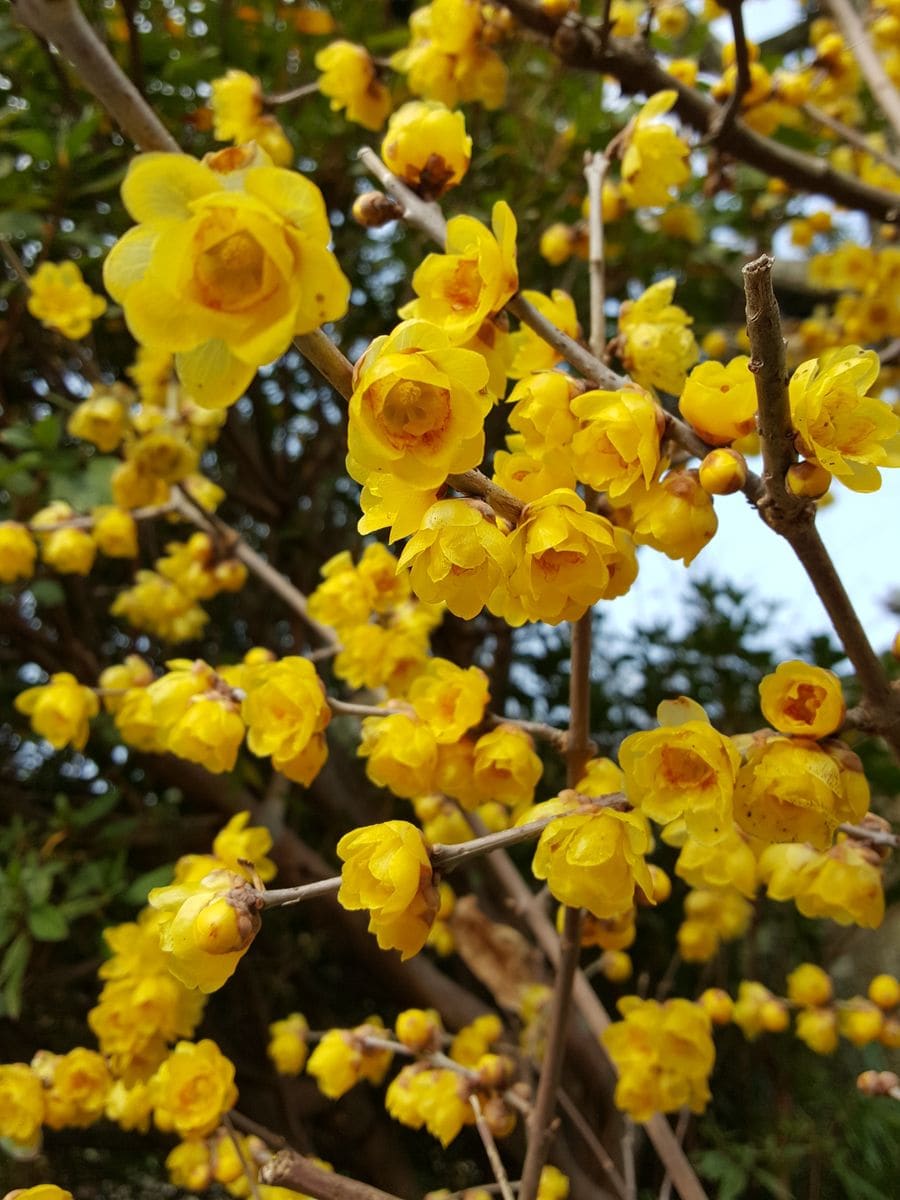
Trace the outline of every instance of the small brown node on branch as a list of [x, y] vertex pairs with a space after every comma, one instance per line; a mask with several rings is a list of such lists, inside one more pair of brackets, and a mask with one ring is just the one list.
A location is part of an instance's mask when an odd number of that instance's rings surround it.
[[373, 190], [360, 195], [354, 202], [352, 208], [352, 216], [357, 223], [366, 228], [378, 228], [403, 217], [403, 207], [394, 199], [377, 190]]

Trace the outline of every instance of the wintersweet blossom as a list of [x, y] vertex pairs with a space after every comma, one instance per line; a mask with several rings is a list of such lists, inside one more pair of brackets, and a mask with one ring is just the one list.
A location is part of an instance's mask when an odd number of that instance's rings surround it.
[[17, 580], [31, 578], [37, 553], [37, 549], [34, 539], [26, 526], [14, 521], [2, 521], [0, 525], [0, 583], [11, 583]]
[[631, 207], [668, 205], [672, 199], [671, 190], [686, 182], [691, 177], [687, 160], [691, 151], [688, 146], [669, 125], [657, 120], [671, 109], [677, 99], [676, 90], [665, 90], [651, 96], [634, 119], [622, 163], [622, 193]]
[[381, 149], [381, 156], [390, 170], [427, 199], [436, 199], [450, 188], [459, 184], [468, 169], [471, 157], [472, 141], [466, 132], [463, 114], [450, 109], [440, 102], [425, 100], [406, 103], [392, 114]]
[[660, 467], [660, 441], [664, 426], [664, 414], [653, 398], [643, 391], [625, 388], [617, 391], [593, 390], [575, 398], [571, 404], [572, 411], [581, 421], [572, 439], [573, 463], [578, 479], [614, 499], [620, 497], [635, 485], [649, 487]]
[[626, 368], [637, 382], [646, 387], [656, 387], [676, 395], [682, 391], [689, 368], [698, 360], [699, 352], [690, 326], [692, 319], [683, 309], [672, 303], [676, 280], [672, 276], [651, 285], [635, 300], [622, 303], [619, 318], [619, 332], [622, 343], [621, 355]]
[[683, 417], [693, 426], [704, 440], [715, 446], [726, 445], [754, 431], [758, 404], [755, 380], [749, 369], [749, 357], [739, 355], [725, 364], [713, 361], [706, 361], [694, 367], [688, 376], [679, 399], [679, 408]]
[[69, 745], [78, 750], [84, 749], [89, 735], [89, 720], [99, 713], [99, 701], [93, 690], [79, 683], [73, 674], [63, 672], [52, 674], [48, 683], [27, 689], [16, 697], [14, 703], [17, 710], [29, 716], [34, 732], [43, 737], [57, 750]]
[[414, 825], [403, 821], [389, 821], [354, 830], [340, 839], [336, 851], [344, 864], [338, 900], [343, 907], [353, 911], [363, 909], [369, 912], [369, 930], [374, 933], [381, 949], [399, 949], [404, 960], [418, 953], [424, 945], [438, 909], [437, 892], [432, 880], [432, 866], [422, 834]]
[[94, 293], [84, 281], [79, 267], [72, 260], [59, 264], [43, 262], [29, 281], [28, 311], [48, 328], [54, 329], [71, 339], [84, 338], [90, 331], [93, 321], [106, 311], [107, 303], [103, 297]]
[[27, 1063], [17, 1062], [0, 1065], [0, 1137], [19, 1147], [30, 1147], [38, 1144], [45, 1111], [44, 1092], [41, 1080]]
[[371, 56], [364, 47], [339, 38], [315, 54], [315, 66], [320, 71], [319, 90], [328, 97], [332, 111], [345, 110], [347, 119], [373, 131], [380, 130], [391, 109], [391, 98], [389, 90], [379, 78], [376, 66]]
[[759, 684], [760, 699], [763, 716], [778, 731], [787, 734], [818, 739], [833, 735], [842, 725], [846, 710], [840, 681], [834, 672], [796, 660], [780, 663], [774, 673], [766, 675]]
[[180, 1041], [152, 1078], [150, 1085], [153, 1098], [155, 1123], [161, 1130], [175, 1132], [184, 1138], [205, 1136], [213, 1132], [225, 1114], [235, 1105], [238, 1095], [234, 1082], [235, 1069], [233, 1063], [223, 1055], [214, 1041], [205, 1039], [197, 1043]]
[[174, 351], [177, 373], [190, 395], [205, 407], [223, 408], [237, 400], [260, 366], [281, 356], [296, 334], [307, 333], [345, 313], [350, 288], [328, 246], [330, 232], [324, 202], [316, 186], [297, 173], [273, 166], [267, 155], [251, 146], [224, 150], [198, 161], [186, 155], [151, 153], [133, 158], [121, 190], [125, 207], [137, 224], [117, 242], [104, 262], [104, 281], [113, 299], [122, 304], [131, 333], [141, 344]]

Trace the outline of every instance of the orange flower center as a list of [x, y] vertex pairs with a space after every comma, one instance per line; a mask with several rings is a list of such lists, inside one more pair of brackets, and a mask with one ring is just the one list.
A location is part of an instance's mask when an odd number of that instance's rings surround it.
[[376, 419], [390, 443], [398, 449], [416, 444], [427, 446], [439, 441], [449, 422], [451, 411], [451, 398], [448, 390], [417, 381], [399, 380], [382, 395], [373, 387], [370, 399]]
[[667, 783], [672, 786], [691, 789], [705, 787], [715, 780], [716, 772], [700, 755], [690, 749], [674, 746], [664, 746], [660, 753], [662, 773]]
[[210, 308], [227, 311], [239, 310], [259, 301], [264, 282], [266, 261], [263, 249], [252, 235], [245, 231], [239, 230], [210, 246], [198, 256], [195, 266], [195, 279], [203, 302]]
[[813, 722], [826, 697], [824, 689], [813, 684], [807, 683], [801, 683], [796, 688], [795, 695], [786, 701], [784, 705], [784, 713], [794, 721], [809, 724]]

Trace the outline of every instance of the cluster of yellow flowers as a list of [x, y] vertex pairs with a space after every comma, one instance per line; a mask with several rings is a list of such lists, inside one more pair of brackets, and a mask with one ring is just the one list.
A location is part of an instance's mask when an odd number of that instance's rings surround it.
[[731, 1022], [738, 1026], [749, 1041], [765, 1033], [779, 1033], [789, 1030], [793, 1011], [795, 1035], [817, 1054], [828, 1055], [836, 1051], [841, 1036], [858, 1048], [877, 1042], [891, 1050], [900, 1047], [900, 983], [890, 974], [879, 974], [870, 981], [867, 996], [854, 996], [847, 1000], [834, 999], [832, 981], [827, 972], [816, 964], [803, 963], [788, 974], [786, 996], [777, 996], [760, 982], [744, 980], [740, 984], [736, 1001], [720, 988], [707, 989], [697, 1001], [706, 1011], [715, 1025], [724, 1026]]
[[672, 1112], [687, 1106], [692, 1112], [702, 1112], [711, 1097], [707, 1083], [715, 1061], [710, 1017], [702, 1006], [683, 999], [671, 999], [664, 1003], [627, 996], [617, 1003], [624, 1020], [612, 1023], [604, 1032], [601, 1039], [619, 1073], [615, 1094], [616, 1105], [638, 1122], [648, 1121], [655, 1113]]
[[430, 4], [417, 8], [410, 17], [411, 44], [393, 55], [390, 66], [405, 75], [408, 87], [416, 95], [454, 107], [461, 102], [479, 102], [489, 109], [499, 108], [505, 100], [508, 71], [492, 46], [504, 36], [510, 25], [511, 15], [501, 6], [484, 4], [479, 0], [433, 0]]
[[103, 297], [93, 292], [85, 282], [77, 264], [71, 260], [58, 264], [43, 261], [29, 281], [28, 311], [46, 327], [57, 331], [67, 338], [76, 339], [84, 337], [90, 332], [93, 321], [106, 311], [107, 303]]
[[[217, 1184], [237, 1200], [246, 1200], [257, 1197], [261, 1200], [309, 1200], [305, 1195], [283, 1187], [264, 1184], [258, 1180], [260, 1168], [272, 1159], [272, 1152], [263, 1140], [254, 1135], [243, 1136], [224, 1126], [220, 1126], [205, 1137], [191, 1136], [177, 1144], [164, 1160], [171, 1183], [192, 1193], [203, 1192]], [[322, 1170], [332, 1171], [331, 1164], [312, 1156], [311, 1161]]]

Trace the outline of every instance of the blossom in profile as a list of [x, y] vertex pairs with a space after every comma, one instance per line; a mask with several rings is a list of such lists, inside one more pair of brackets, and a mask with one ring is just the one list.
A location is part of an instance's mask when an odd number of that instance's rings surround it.
[[399, 949], [404, 960], [418, 953], [424, 945], [438, 910], [438, 897], [428, 850], [421, 832], [416, 826], [404, 821], [389, 821], [355, 830], [343, 836], [337, 845], [337, 853], [344, 863], [338, 901], [344, 908], [352, 911], [363, 910], [369, 912], [369, 931], [374, 933], [381, 949]]
[[78, 750], [84, 749], [89, 735], [89, 720], [99, 713], [99, 701], [93, 690], [79, 683], [73, 674], [63, 672], [52, 674], [48, 683], [27, 689], [16, 697], [14, 702], [17, 710], [29, 716], [33, 731], [46, 739], [57, 751], [69, 745]]
[[103, 297], [93, 292], [85, 282], [78, 266], [74, 262], [69, 261], [59, 264], [44, 262], [39, 266], [29, 282], [28, 311], [46, 327], [57, 331], [72, 340], [84, 337], [90, 332], [93, 321], [106, 312], [107, 302]]
[[452, 110], [438, 101], [423, 100], [406, 103], [392, 114], [381, 149], [382, 159], [392, 172], [426, 199], [433, 200], [460, 183], [468, 169], [471, 159], [472, 141], [466, 132], [463, 112]]
[[315, 66], [320, 71], [319, 90], [328, 97], [332, 111], [344, 109], [347, 119], [373, 131], [381, 129], [391, 109], [391, 95], [385, 84], [379, 79], [376, 65], [366, 48], [340, 38], [316, 53]]
[[677, 98], [676, 90], [664, 90], [650, 97], [634, 120], [622, 163], [622, 192], [629, 205], [634, 208], [644, 206], [665, 206], [672, 202], [672, 190], [685, 183], [691, 177], [688, 162], [690, 148], [673, 128], [658, 119], [671, 109]]

